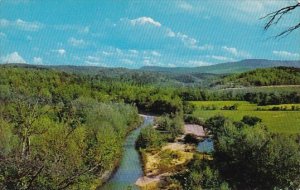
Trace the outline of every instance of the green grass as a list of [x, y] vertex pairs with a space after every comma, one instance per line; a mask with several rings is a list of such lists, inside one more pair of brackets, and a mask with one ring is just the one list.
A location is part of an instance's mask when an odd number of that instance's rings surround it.
[[[300, 104], [286, 104], [282, 105], [262, 106], [258, 106], [255, 104], [250, 104], [249, 102], [239, 101], [196, 101], [198, 102], [193, 102], [197, 108], [193, 115], [206, 119], [211, 117], [215, 115], [223, 115], [235, 121], [241, 121], [242, 117], [246, 115], [255, 116], [261, 118], [263, 123], [268, 127], [271, 132], [286, 133], [293, 134], [300, 133], [300, 111], [257, 111], [257, 107], [264, 108], [270, 108], [274, 106], [283, 106], [290, 107], [293, 105], [300, 106]], [[237, 110], [220, 110], [224, 106], [230, 106], [235, 104], [239, 105], [238, 106]], [[202, 110], [200, 106], [208, 106], [211, 105], [215, 105], [217, 108], [217, 110]]]

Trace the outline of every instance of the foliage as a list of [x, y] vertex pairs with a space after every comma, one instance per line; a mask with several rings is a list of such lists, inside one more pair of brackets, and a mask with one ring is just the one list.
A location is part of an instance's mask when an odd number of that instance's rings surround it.
[[[4, 109], [1, 115], [6, 114], [1, 120], [0, 130], [2, 135], [0, 143], [1, 148], [0, 161], [0, 180], [2, 189], [45, 189], [72, 188], [73, 185], [83, 188], [87, 188], [107, 170], [111, 169], [116, 163], [112, 162], [117, 158], [120, 158], [122, 150], [122, 143], [127, 131], [138, 124], [137, 110], [130, 106], [122, 104], [107, 104], [99, 103], [94, 100], [83, 99], [79, 99], [70, 102], [67, 108], [63, 105], [58, 108], [55, 106], [49, 105], [42, 107], [38, 106], [33, 106], [27, 102], [14, 102], [5, 105]], [[48, 111], [44, 112], [44, 107]]]
[[179, 181], [181, 185], [181, 189], [189, 189], [193, 190], [208, 189], [219, 189], [226, 190], [230, 189], [228, 184], [223, 180], [222, 179], [217, 169], [213, 167], [213, 165], [212, 161], [205, 159], [202, 155], [198, 154], [195, 154], [193, 159], [190, 162], [187, 167], [189, 169], [185, 172], [182, 172], [172, 177], [176, 180]]
[[253, 126], [260, 122], [262, 122], [262, 120], [260, 118], [251, 116], [244, 116], [242, 120], [242, 122], [248, 125]]
[[230, 183], [230, 184], [238, 189], [272, 189], [276, 187], [279, 188], [297, 188], [300, 184], [300, 173], [299, 169], [300, 165], [300, 148], [296, 141], [293, 137], [280, 134], [272, 134], [267, 131], [265, 127], [258, 125], [254, 127], [249, 127], [246, 125], [242, 127], [237, 127], [229, 120], [221, 116], [217, 116], [209, 119], [207, 123], [214, 136], [214, 161], [222, 177]]
[[160, 133], [151, 126], [147, 126], [141, 130], [140, 134], [136, 142], [136, 146], [137, 148], [146, 149], [156, 149], [160, 148], [163, 144], [164, 143], [164, 139], [161, 133]]
[[110, 98], [106, 92], [98, 94], [99, 90], [93, 87], [88, 77], [71, 75], [46, 69], [33, 69], [9, 68], [1, 68], [0, 82], [1, 87], [0, 100], [0, 189], [57, 189], [74, 188], [87, 189], [99, 183], [104, 172], [113, 168], [121, 156], [123, 143], [126, 134], [139, 124], [138, 110], [133, 105], [126, 105], [121, 101], [109, 102]]
[[164, 150], [163, 149], [160, 153], [159, 151], [159, 156], [160, 160], [158, 165], [158, 169], [160, 173], [171, 172], [175, 170], [176, 168], [176, 164], [175, 166], [174, 160], [178, 160], [182, 157], [181, 156], [180, 152], [168, 149]]
[[[191, 102], [196, 105], [196, 111], [192, 115], [195, 117], [200, 117], [204, 119], [207, 119], [216, 115], [222, 115], [229, 118], [234, 121], [241, 121], [244, 116], [258, 117], [262, 119], [262, 124], [266, 125], [271, 132], [280, 133], [291, 134], [295, 134], [299, 133], [300, 128], [300, 112], [295, 109], [300, 104], [289, 104], [277, 105], [280, 107], [286, 107], [286, 110], [279, 110], [277, 111], [267, 110], [275, 106], [274, 105], [264, 106], [258, 106], [254, 104], [248, 102], [240, 101], [196, 101], [198, 102]], [[232, 105], [234, 104], [238, 104], [238, 110], [222, 110], [220, 109], [226, 105]], [[217, 110], [203, 110], [201, 106], [215, 106]], [[292, 111], [293, 106], [295, 111]]]
[[158, 119], [157, 124], [158, 125], [157, 129], [166, 133], [169, 135], [169, 141], [174, 141], [175, 138], [179, 135], [183, 133], [183, 126], [184, 124], [181, 116], [179, 115], [177, 115], [173, 118], [168, 117], [170, 116], [163, 116]]
[[300, 84], [300, 70], [299, 68], [287, 67], [277, 67], [273, 68], [257, 69], [255, 70], [246, 72], [239, 74], [234, 74], [226, 77], [219, 82], [219, 83], [224, 84], [230, 84], [231, 86], [232, 87], [240, 85], [241, 86], [260, 86], [281, 85], [295, 85]]
[[202, 126], [204, 123], [204, 119], [199, 117], [197, 117], [193, 115], [189, 114], [185, 114], [184, 117], [184, 122], [186, 123], [193, 124], [197, 124]]

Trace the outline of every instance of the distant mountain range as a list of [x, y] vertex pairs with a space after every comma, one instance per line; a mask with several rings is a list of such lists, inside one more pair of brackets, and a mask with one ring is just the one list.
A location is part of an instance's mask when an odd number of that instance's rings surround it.
[[159, 72], [178, 73], [206, 73], [221, 74], [238, 73], [253, 70], [259, 68], [265, 68], [282, 66], [289, 67], [295, 67], [300, 68], [300, 60], [294, 61], [281, 61], [275, 60], [253, 59], [246, 59], [248, 60], [244, 60], [236, 62], [231, 62], [218, 64], [214, 65], [197, 67], [175, 67], [171, 68], [169, 67], [147, 66], [140, 68], [140, 70], [147, 71]]
[[217, 64], [208, 66], [192, 67], [169, 67], [149, 66], [145, 66], [138, 69], [131, 69], [120, 67], [108, 67], [88, 66], [80, 65], [76, 66], [70, 65], [42, 65], [20, 64], [3, 64], [6, 65], [13, 65], [21, 67], [25, 67], [30, 68], [30, 67], [37, 68], [50, 68], [70, 73], [87, 74], [94, 75], [98, 74], [102, 74], [111, 75], [111, 72], [120, 74], [134, 73], [139, 72], [137, 73], [145, 72], [158, 73], [156, 72], [167, 74], [186, 75], [203, 73], [215, 74], [223, 74], [240, 73], [253, 70], [260, 68], [264, 68], [279, 67], [279, 66], [300, 68], [300, 60], [294, 61], [267, 60], [263, 59], [247, 59], [242, 61], [234, 62], [230, 62]]
[[[248, 83], [257, 78], [260, 80], [262, 78], [269, 79], [272, 75], [274, 79], [284, 77], [280, 75], [286, 75], [287, 80], [294, 78], [289, 76], [294, 74], [289, 72], [293, 70], [297, 70], [297, 77], [300, 69], [300, 61], [277, 61], [252, 59], [250, 60], [245, 60], [237, 62], [226, 63], [208, 66], [196, 67], [177, 67], [173, 68], [165, 67], [143, 67], [139, 69], [117, 68], [113, 68], [90, 66], [81, 66], [63, 65], [59, 66], [49, 65], [13, 64], [6, 64], [0, 65], [0, 69], [3, 67], [18, 67], [40, 69], [49, 69], [74, 74], [90, 75], [99, 78], [97, 79], [114, 80], [124, 82], [129, 81], [133, 81], [138, 84], [144, 84], [173, 85], [187, 85], [210, 86], [210, 85], [217, 86], [223, 86], [227, 83], [236, 83], [239, 79], [242, 86], [246, 81]], [[252, 71], [254, 72], [247, 75], [248, 78], [242, 79], [246, 74], [239, 76], [242, 72]], [[289, 67], [289, 70], [278, 69], [279, 65], [285, 68]], [[276, 67], [275, 70], [265, 69], [266, 68], [273, 68]], [[294, 69], [290, 67], [298, 68], [299, 69]], [[272, 82], [273, 78], [270, 83]]]

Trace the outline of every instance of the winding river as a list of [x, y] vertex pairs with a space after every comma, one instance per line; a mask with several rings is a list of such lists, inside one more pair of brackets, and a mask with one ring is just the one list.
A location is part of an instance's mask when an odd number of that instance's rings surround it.
[[127, 137], [124, 146], [124, 151], [122, 159], [120, 165], [117, 170], [109, 181], [101, 188], [99, 189], [104, 190], [119, 190], [134, 189], [138, 189], [135, 185], [136, 180], [143, 175], [142, 167], [138, 151], [135, 148], [135, 143], [137, 139], [141, 129], [142, 128], [152, 123], [153, 123], [154, 117], [152, 116], [144, 116], [143, 114], [144, 121], [142, 125], [138, 128], [131, 132]]

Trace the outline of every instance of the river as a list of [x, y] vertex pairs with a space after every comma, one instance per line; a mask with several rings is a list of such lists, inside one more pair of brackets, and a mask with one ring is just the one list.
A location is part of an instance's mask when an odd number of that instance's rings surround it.
[[135, 148], [135, 143], [137, 139], [141, 129], [142, 128], [148, 125], [153, 123], [154, 117], [152, 116], [143, 116], [144, 120], [143, 124], [138, 128], [131, 132], [127, 137], [124, 146], [124, 150], [122, 159], [119, 166], [117, 170], [113, 175], [111, 179], [101, 188], [99, 189], [104, 190], [116, 190], [139, 189], [134, 184], [139, 177], [143, 176], [142, 166], [141, 163], [138, 151]]

